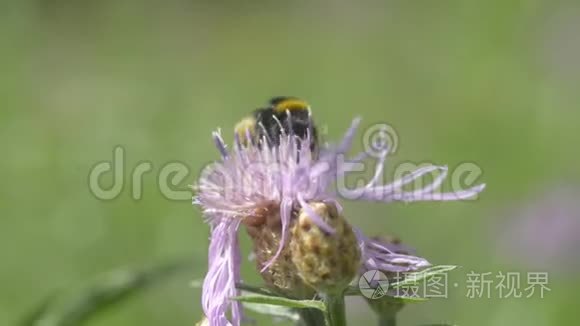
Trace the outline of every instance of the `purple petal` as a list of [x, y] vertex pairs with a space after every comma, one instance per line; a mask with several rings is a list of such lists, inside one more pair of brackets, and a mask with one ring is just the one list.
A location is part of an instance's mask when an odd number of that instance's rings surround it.
[[305, 211], [307, 215], [311, 218], [313, 222], [325, 232], [330, 234], [334, 234], [335, 230], [326, 223], [321, 216], [316, 213], [310, 206], [302, 197], [301, 194], [298, 194], [298, 200], [301, 206]]
[[351, 148], [353, 139], [360, 124], [361, 120], [361, 118], [357, 117], [352, 121], [351, 125], [343, 137], [343, 139], [339, 146], [337, 148], [336, 152], [339, 154], [343, 154], [345, 153]]
[[223, 158], [227, 158], [228, 154], [227, 147], [224, 142], [219, 131], [217, 132], [213, 132], [212, 134], [215, 144], [219, 151], [222, 157]]
[[278, 258], [282, 251], [284, 247], [286, 241], [287, 235], [287, 230], [290, 223], [292, 207], [293, 204], [291, 200], [284, 198], [280, 206], [280, 215], [282, 227], [281, 233], [282, 231], [280, 243], [276, 253], [263, 267], [260, 272], [262, 273], [266, 271], [274, 262]]
[[[237, 234], [239, 223], [240, 222], [232, 219], [224, 218], [212, 229], [208, 253], [208, 271], [203, 283], [202, 296], [202, 306], [210, 325], [240, 325], [242, 316], [240, 303], [230, 301], [230, 297], [238, 296], [240, 292], [236, 289], [236, 285], [240, 280], [239, 270], [240, 268], [241, 258]], [[227, 310], [231, 310], [231, 322], [226, 319]]]
[[417, 256], [395, 253], [393, 245], [387, 242], [376, 239], [371, 239], [367, 237], [358, 229], [354, 228], [355, 233], [362, 249], [363, 263], [362, 268], [363, 272], [370, 270], [379, 270], [383, 272], [405, 272], [416, 271], [432, 265], [425, 259]]

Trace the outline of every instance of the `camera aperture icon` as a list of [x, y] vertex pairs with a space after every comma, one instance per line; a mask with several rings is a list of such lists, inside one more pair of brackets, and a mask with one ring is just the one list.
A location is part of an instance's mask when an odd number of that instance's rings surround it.
[[385, 274], [380, 271], [376, 270], [369, 270], [362, 275], [359, 279], [359, 289], [362, 295], [370, 299], [379, 299], [386, 295], [389, 285], [388, 279]]

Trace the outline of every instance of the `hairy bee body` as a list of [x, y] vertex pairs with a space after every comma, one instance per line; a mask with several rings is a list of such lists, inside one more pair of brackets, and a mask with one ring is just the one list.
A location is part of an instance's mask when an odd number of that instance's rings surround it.
[[310, 147], [313, 152], [318, 151], [318, 138], [317, 131], [312, 119], [310, 107], [307, 102], [295, 97], [274, 97], [269, 102], [267, 107], [255, 110], [252, 115], [241, 120], [235, 127], [235, 132], [242, 144], [248, 145], [248, 141], [254, 142], [260, 145], [265, 140], [269, 146], [278, 146], [280, 142], [280, 136], [293, 135], [303, 140], [310, 139]]

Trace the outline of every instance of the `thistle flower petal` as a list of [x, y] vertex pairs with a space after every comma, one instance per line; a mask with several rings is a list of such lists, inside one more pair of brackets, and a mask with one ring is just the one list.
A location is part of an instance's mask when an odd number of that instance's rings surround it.
[[238, 302], [232, 302], [228, 299], [239, 294], [236, 288], [236, 283], [240, 282], [239, 266], [241, 262], [241, 257], [237, 234], [239, 225], [239, 221], [231, 219], [222, 219], [216, 226], [212, 228], [209, 250], [208, 249], [209, 268], [203, 283], [202, 300], [202, 307], [210, 325], [228, 325], [230, 324], [226, 317], [226, 312], [231, 309], [231, 314], [232, 324], [239, 325], [242, 318], [241, 304]]
[[432, 266], [426, 259], [406, 253], [410, 251], [401, 245], [390, 243], [377, 238], [368, 238], [358, 228], [354, 228], [362, 253], [362, 264], [361, 269], [363, 273], [369, 270], [378, 270], [385, 273], [396, 273], [417, 271], [424, 268]]

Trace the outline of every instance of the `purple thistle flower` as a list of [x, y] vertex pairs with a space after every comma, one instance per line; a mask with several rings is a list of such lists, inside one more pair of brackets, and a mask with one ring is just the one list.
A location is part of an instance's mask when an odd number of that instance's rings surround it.
[[[370, 271], [379, 271], [385, 275], [389, 282], [398, 282], [404, 280], [406, 272], [415, 272], [432, 265], [425, 259], [414, 255], [414, 250], [407, 246], [400, 243], [399, 239], [387, 236], [379, 236], [371, 238], [367, 238], [358, 230], [356, 230], [357, 236], [361, 242], [363, 257], [363, 262], [359, 272], [361, 276]], [[380, 300], [366, 298], [367, 303], [378, 315], [384, 318], [391, 318], [404, 307], [404, 302], [394, 299], [388, 296], [396, 296], [400, 295], [398, 289], [390, 288], [386, 291], [388, 295]], [[373, 287], [379, 286], [378, 280], [372, 279], [369, 285]]]
[[[293, 135], [281, 134], [279, 146], [268, 146], [266, 138], [256, 144], [248, 133], [245, 147], [237, 137], [234, 150], [229, 152], [219, 132], [213, 133], [213, 137], [222, 159], [209, 166], [200, 177], [194, 204], [200, 205], [204, 216], [211, 228], [209, 256], [209, 268], [203, 285], [202, 302], [204, 311], [211, 325], [229, 325], [226, 315], [229, 309], [231, 324], [238, 325], [241, 319], [241, 308], [238, 302], [230, 302], [229, 298], [238, 294], [234, 284], [240, 281], [239, 269], [241, 263], [237, 234], [240, 224], [258, 223], [269, 217], [264, 214], [273, 207], [279, 211], [281, 227], [281, 241], [276, 253], [262, 268], [262, 272], [268, 269], [280, 254], [288, 236], [293, 211], [303, 210], [319, 228], [330, 234], [335, 232], [310, 206], [310, 202], [331, 202], [341, 211], [337, 193], [331, 187], [342, 171], [347, 170], [349, 163], [360, 163], [368, 156], [363, 152], [347, 162], [343, 157], [350, 148], [361, 119], [355, 119], [339, 144], [321, 149], [319, 157], [314, 155], [307, 144], [311, 143], [310, 134], [301, 139]], [[339, 189], [338, 193], [349, 199], [388, 202], [394, 201], [459, 200], [474, 196], [483, 190], [484, 184], [466, 190], [453, 193], [435, 193], [447, 175], [447, 167], [433, 166], [422, 168], [387, 185], [376, 185], [382, 173], [388, 149], [385, 149], [378, 162], [374, 176], [366, 186], [351, 190]], [[367, 238], [355, 229], [363, 255], [364, 267], [396, 272], [414, 270], [429, 264], [422, 258], [394, 253], [389, 247]], [[440, 171], [439, 175], [427, 186], [415, 191], [402, 191], [403, 187], [434, 171]]]
[[404, 245], [391, 242], [378, 238], [368, 238], [359, 230], [355, 227], [355, 232], [360, 243], [363, 259], [362, 258], [361, 274], [370, 270], [377, 270], [390, 273], [400, 273], [417, 271], [431, 265], [426, 259], [412, 255], [412, 250]]

